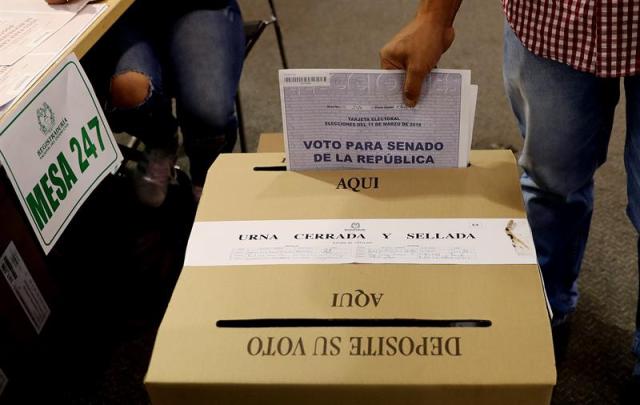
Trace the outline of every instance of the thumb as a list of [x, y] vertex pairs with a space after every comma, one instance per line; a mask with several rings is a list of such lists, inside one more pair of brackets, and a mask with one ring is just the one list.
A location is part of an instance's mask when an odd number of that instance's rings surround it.
[[403, 95], [405, 104], [409, 107], [414, 107], [417, 103], [421, 93], [422, 85], [426, 76], [431, 69], [431, 67], [419, 68], [411, 67], [410, 65], [406, 72]]

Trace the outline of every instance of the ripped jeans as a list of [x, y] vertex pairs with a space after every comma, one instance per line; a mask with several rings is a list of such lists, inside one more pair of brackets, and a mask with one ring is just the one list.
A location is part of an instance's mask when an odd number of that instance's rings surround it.
[[[230, 152], [235, 142], [237, 131], [234, 103], [243, 63], [245, 43], [242, 18], [236, 0], [230, 0], [227, 7], [220, 9], [201, 9], [173, 16], [169, 13], [159, 21], [153, 14], [133, 8], [113, 28], [109, 34], [104, 51], [116, 64], [109, 67], [111, 80], [121, 74], [128, 72], [141, 73], [149, 79], [149, 89], [145, 101], [133, 108], [117, 108], [109, 104], [110, 96], [106, 97], [106, 110], [109, 122], [115, 132], [127, 132], [141, 139], [148, 148], [176, 149], [175, 135], [179, 125], [183, 135], [185, 150], [190, 159], [193, 184], [202, 186], [210, 165], [221, 152]], [[176, 117], [173, 113], [172, 96], [176, 102]]]

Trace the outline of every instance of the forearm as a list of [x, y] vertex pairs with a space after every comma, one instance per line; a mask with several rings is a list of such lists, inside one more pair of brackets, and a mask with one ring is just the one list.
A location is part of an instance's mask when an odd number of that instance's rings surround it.
[[463, 0], [421, 0], [420, 4], [417, 11], [418, 15], [426, 18], [433, 22], [441, 24], [448, 27], [452, 26], [456, 15]]

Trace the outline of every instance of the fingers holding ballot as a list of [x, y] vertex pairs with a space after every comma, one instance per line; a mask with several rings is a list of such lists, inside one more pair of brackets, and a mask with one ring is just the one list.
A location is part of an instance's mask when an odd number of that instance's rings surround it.
[[455, 34], [452, 24], [462, 0], [422, 0], [415, 18], [391, 39], [380, 51], [381, 68], [386, 69], [397, 69], [406, 70], [406, 77], [404, 85], [404, 101], [407, 106], [413, 107], [417, 104], [425, 77], [437, 64], [442, 54], [450, 47], [454, 40]]
[[382, 70], [334, 69], [286, 69], [279, 72], [287, 168], [294, 171], [392, 168], [467, 167], [472, 136], [478, 87], [470, 82], [470, 70], [434, 69], [441, 56], [451, 45], [454, 39], [453, 20], [462, 0], [421, 0], [417, 15], [380, 52]]

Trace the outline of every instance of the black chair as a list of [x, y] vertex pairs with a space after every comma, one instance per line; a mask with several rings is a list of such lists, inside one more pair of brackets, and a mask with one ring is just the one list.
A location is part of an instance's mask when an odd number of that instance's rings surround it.
[[[268, 0], [271, 12], [271, 18], [264, 20], [248, 21], [244, 23], [244, 31], [246, 40], [245, 45], [245, 59], [266, 28], [266, 27], [273, 24], [275, 32], [282, 64], [283, 68], [287, 69], [288, 65], [283, 43], [282, 35], [273, 0]], [[238, 133], [240, 144], [240, 149], [242, 153], [247, 152], [246, 140], [239, 88], [236, 97], [236, 111], [238, 122]]]

